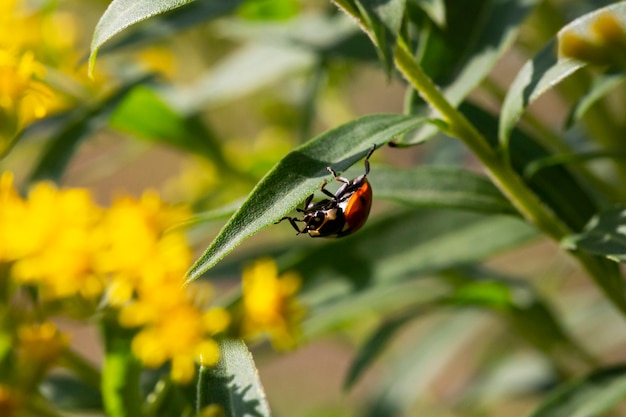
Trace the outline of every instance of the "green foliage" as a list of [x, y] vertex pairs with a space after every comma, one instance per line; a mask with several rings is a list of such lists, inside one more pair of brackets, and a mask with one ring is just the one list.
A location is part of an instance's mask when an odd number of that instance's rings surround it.
[[[199, 255], [186, 276], [187, 283], [208, 279], [225, 284], [220, 306], [241, 305], [240, 271], [254, 258], [275, 257], [281, 273], [294, 272], [302, 278], [300, 295], [308, 310], [301, 327], [302, 343], [339, 335], [354, 355], [345, 376], [323, 368], [322, 377], [341, 382], [347, 392], [363, 384], [367, 392], [345, 415], [397, 417], [415, 415], [578, 417], [621, 414], [618, 404], [626, 398], [625, 365], [603, 366], [625, 345], [626, 291], [621, 263], [626, 262], [625, 117], [626, 2], [579, 1], [571, 9], [567, 2], [527, 0], [333, 0], [330, 4], [289, 0], [113, 0], [94, 27], [88, 70], [95, 75], [110, 62], [104, 94], [90, 96], [52, 71], [44, 76], [69, 98], [67, 110], [27, 125], [4, 161], [19, 167], [27, 185], [45, 179], [61, 184], [71, 174], [76, 156], [102, 134], [118, 135], [125, 144], [137, 138], [145, 149], [164, 149], [199, 167], [182, 181], [199, 180], [177, 195], [196, 211], [187, 224]], [[193, 386], [176, 386], [161, 369], [146, 372], [132, 353], [133, 330], [124, 329], [106, 316], [101, 329], [104, 346], [102, 372], [77, 357], [64, 358], [70, 374], [46, 376], [27, 411], [44, 416], [47, 405], [69, 412], [97, 411], [112, 416], [271, 416], [268, 402], [252, 355], [242, 340], [220, 339], [220, 361], [215, 367], [201, 367]], [[289, 214], [301, 218], [307, 197], [326, 198], [319, 188], [339, 189], [328, 168], [351, 180], [363, 173], [362, 159], [376, 146], [368, 176], [375, 202], [367, 224], [355, 234], [334, 241], [297, 235], [287, 222], [273, 225]], [[168, 78], [125, 62], [141, 48], [155, 45], [177, 53], [180, 74]], [[15, 360], [8, 331], [0, 328], [0, 369], [9, 376]], [[10, 323], [10, 289], [0, 269], [0, 319]], [[299, 396], [319, 397], [297, 386], [307, 377], [291, 370], [294, 391], [281, 394], [299, 406]], [[114, 155], [104, 154], [113, 161], [93, 174], [105, 177], [115, 170]], [[284, 415], [318, 415], [293, 405]], [[262, 347], [253, 351], [265, 365], [270, 355]], [[510, 405], [521, 397], [525, 402], [521, 411]], [[197, 178], [208, 172], [209, 186]], [[370, 87], [380, 78], [384, 87]]]

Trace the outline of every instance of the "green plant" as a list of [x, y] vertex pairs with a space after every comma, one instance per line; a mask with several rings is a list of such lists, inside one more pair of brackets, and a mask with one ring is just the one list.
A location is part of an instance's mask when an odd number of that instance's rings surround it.
[[[190, 88], [142, 72], [129, 78], [117, 73], [122, 85], [89, 106], [76, 102], [66, 113], [47, 120], [54, 126], [41, 157], [27, 174], [28, 180], [61, 179], [79, 144], [103, 126], [177, 149], [208, 164], [216, 178], [202, 193], [187, 197], [194, 210], [192, 232], [210, 229], [217, 219], [230, 218], [185, 276], [188, 285], [235, 275], [253, 258], [273, 256], [278, 266], [262, 262], [245, 275], [268, 276], [273, 280], [220, 296], [215, 303], [231, 314], [234, 325], [212, 326], [222, 356], [216, 367], [205, 362], [196, 379], [196, 390], [176, 385], [160, 373], [161, 386], [152, 379], [149, 395], [138, 389], [143, 370], [131, 353], [131, 337], [109, 316], [104, 321], [105, 367], [101, 400], [108, 415], [271, 415], [252, 357], [237, 337], [246, 337], [245, 298], [273, 285], [282, 316], [263, 324], [276, 343], [291, 346], [297, 336], [303, 343], [339, 333], [358, 347], [343, 383], [347, 391], [370, 375], [377, 375], [367, 396], [354, 409], [340, 407], [340, 415], [391, 416], [465, 416], [528, 415], [534, 417], [620, 415], [619, 402], [626, 397], [626, 371], [621, 357], [611, 359], [626, 342], [621, 331], [626, 313], [626, 292], [620, 263], [626, 260], [624, 166], [626, 50], [626, 2], [507, 0], [334, 0], [331, 4], [290, 0], [269, 1], [113, 0], [98, 22], [92, 40], [89, 72], [97, 76], [101, 66], [136, 47], [179, 39], [202, 40], [182, 57], [192, 63], [196, 56], [209, 55], [210, 67]], [[374, 212], [362, 231], [333, 241], [281, 234], [289, 225], [273, 226], [331, 178], [328, 165], [341, 174], [363, 158], [374, 145], [384, 148], [375, 152], [369, 177], [375, 197]], [[402, 112], [341, 117], [339, 113], [324, 117], [324, 105], [342, 108], [342, 85], [351, 75], [373, 67], [386, 77], [387, 85], [406, 90]], [[255, 152], [220, 137], [220, 105], [234, 102], [245, 108], [229, 122], [234, 131], [247, 123], [271, 127], [268, 149]], [[499, 70], [522, 56], [525, 61], [508, 87]], [[20, 128], [10, 125], [6, 152], [20, 150]], [[400, 155], [418, 155], [420, 166], [408, 166], [391, 160]], [[262, 231], [259, 245], [238, 245]], [[301, 278], [298, 303], [287, 301], [293, 296]], [[60, 393], [46, 397], [52, 404], [60, 404]], [[254, 108], [264, 108], [260, 123], [254, 116]], [[316, 135], [321, 119], [330, 127]], [[56, 388], [67, 381], [44, 380]], [[252, 186], [245, 199], [232, 201]], [[378, 100], [364, 91], [362, 100]], [[300, 94], [273, 94], [282, 89]], [[35, 405], [29, 411], [45, 415]]]

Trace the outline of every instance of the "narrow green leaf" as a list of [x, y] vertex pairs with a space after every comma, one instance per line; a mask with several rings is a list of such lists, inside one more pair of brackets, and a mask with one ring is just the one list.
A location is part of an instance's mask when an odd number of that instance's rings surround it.
[[370, 177], [370, 182], [376, 193], [377, 198], [392, 200], [407, 205], [418, 207], [432, 207], [453, 208], [488, 213], [498, 213], [515, 214], [515, 210], [509, 202], [491, 182], [486, 178], [466, 170], [454, 167], [445, 167], [427, 166], [411, 169], [400, 169], [378, 166], [373, 168]]
[[[284, 267], [298, 272], [303, 278], [304, 285], [301, 293], [314, 300], [309, 303], [314, 310], [306, 324], [307, 334], [314, 334], [350, 320], [356, 320], [374, 308], [378, 311], [400, 308], [422, 302], [427, 302], [445, 294], [430, 287], [426, 290], [418, 288], [395, 290], [397, 284], [406, 282], [419, 284], [422, 278], [443, 270], [484, 261], [494, 255], [517, 247], [537, 237], [537, 232], [523, 222], [509, 216], [492, 216], [488, 218], [471, 213], [454, 210], [433, 209], [399, 212], [382, 219], [377, 218], [356, 235], [299, 251], [295, 254], [288, 254], [286, 258], [298, 258]], [[336, 291], [330, 292], [320, 284], [328, 283], [329, 277], [333, 278], [330, 284]]]
[[622, 72], [620, 73], [604, 74], [593, 79], [590, 89], [585, 94], [577, 103], [570, 113], [565, 123], [565, 129], [569, 128], [576, 122], [582, 118], [590, 107], [591, 107], [609, 93], [623, 83], [626, 79], [626, 73]]
[[456, 289], [445, 301], [446, 304], [487, 308], [497, 312], [507, 319], [515, 332], [539, 350], [550, 356], [560, 369], [567, 373], [575, 372], [580, 369], [593, 364], [591, 358], [568, 334], [561, 324], [549, 303], [545, 300], [525, 281], [504, 277], [494, 272], [478, 267], [467, 267], [460, 269], [442, 272], [442, 277]]
[[259, 183], [202, 256], [192, 267], [188, 273], [188, 280], [194, 280], [210, 268], [246, 238], [278, 220], [298, 205], [309, 195], [319, 188], [325, 179], [331, 179], [326, 167], [332, 166], [336, 171], [341, 172], [363, 157], [373, 145], [381, 146], [406, 130], [425, 122], [425, 119], [394, 114], [365, 116], [322, 134], [292, 151], [275, 166]]
[[382, 352], [384, 348], [388, 346], [394, 336], [407, 324], [412, 320], [420, 316], [420, 315], [427, 307], [423, 307], [419, 309], [384, 321], [365, 342], [359, 349], [356, 356], [352, 362], [350, 368], [344, 381], [344, 390], [349, 390], [358, 380], [365, 371], [371, 366], [374, 361]]
[[[458, 105], [485, 79], [499, 59], [510, 47], [516, 38], [522, 24], [539, 0], [512, 0], [500, 1], [488, 0], [490, 1], [459, 2], [450, 13], [446, 27], [443, 31], [432, 30], [426, 38], [421, 64], [427, 72], [440, 87], [447, 100], [454, 105]], [[399, 143], [403, 145], [415, 144], [434, 134], [435, 130], [430, 126], [424, 126], [418, 130], [404, 135]], [[417, 97], [420, 103], [411, 110], [416, 114], [429, 115], [432, 111]]]
[[150, 43], [172, 36], [181, 31], [196, 25], [227, 14], [237, 8], [244, 0], [204, 0], [200, 1], [192, 1], [163, 15], [156, 16], [150, 19], [150, 24], [136, 26], [131, 30], [122, 30], [118, 35], [104, 41], [98, 49], [97, 53], [101, 56], [106, 53]]
[[134, 89], [120, 102], [111, 115], [109, 122], [112, 127], [148, 140], [163, 142], [171, 146], [200, 155], [215, 162], [220, 171], [233, 172], [233, 168], [226, 161], [219, 144], [218, 140], [213, 133], [197, 115], [186, 116], [176, 112], [152, 90], [144, 86], [139, 86]]
[[435, 381], [441, 380], [443, 374], [462, 358], [467, 361], [467, 348], [468, 344], [487, 333], [487, 327], [490, 323], [486, 315], [468, 310], [463, 313], [441, 318], [431, 324], [426, 334], [422, 333], [413, 336], [411, 340], [405, 340], [403, 344], [404, 350], [397, 355], [398, 360], [386, 367], [383, 377], [381, 393], [368, 408], [368, 417], [381, 417], [415, 415], [411, 411], [415, 405], [415, 400], [423, 395]]
[[[598, 209], [596, 203], [588, 190], [584, 188], [564, 166], [556, 165], [540, 170], [533, 176], [527, 179], [527, 183], [540, 198], [565, 222], [574, 230], [581, 230]], [[528, 166], [549, 156], [549, 152], [540, 145], [535, 140], [520, 129], [515, 128], [511, 134], [510, 151], [511, 163], [516, 172], [523, 176]], [[465, 103], [460, 108], [472, 123], [477, 126], [494, 147], [497, 146], [497, 120], [494, 116], [475, 106]]]
[[527, 179], [530, 179], [540, 171], [544, 169], [561, 165], [566, 165], [586, 162], [601, 159], [621, 159], [626, 158], [626, 152], [620, 149], [616, 150], [607, 150], [584, 152], [573, 154], [558, 154], [547, 156], [543, 158], [535, 160], [528, 164], [524, 170], [523, 176]]
[[401, 27], [406, 5], [406, 0], [389, 0], [385, 1], [375, 0], [354, 0], [367, 26], [369, 36], [377, 47], [380, 58], [389, 77], [393, 66], [393, 54], [396, 44], [396, 40]]
[[566, 248], [582, 250], [597, 255], [601, 255], [618, 262], [626, 262], [626, 208], [622, 207], [616, 207], [601, 213], [593, 217], [585, 228], [584, 232], [579, 234], [567, 237], [561, 242]]
[[626, 397], [626, 366], [622, 365], [611, 368], [599, 370], [581, 379], [563, 385], [553, 392], [529, 417], [593, 417], [610, 410]]
[[101, 128], [108, 123], [111, 114], [123, 100], [135, 87], [149, 81], [153, 77], [149, 76], [129, 82], [100, 103], [86, 108], [79, 108], [64, 118], [62, 128], [50, 138], [39, 160], [30, 175], [29, 181], [49, 180], [58, 181], [80, 143], [91, 135], [95, 131]]
[[500, 114], [499, 139], [502, 147], [508, 150], [511, 133], [526, 108], [541, 95], [585, 65], [583, 62], [567, 58], [558, 58], [556, 52], [556, 41], [552, 40], [531, 60], [526, 63], [519, 72], [508, 91]]
[[194, 0], [113, 0], [109, 5], [97, 24], [91, 44], [91, 54], [89, 60], [89, 72], [92, 73], [97, 53], [100, 47], [108, 40], [125, 29], [139, 22], [174, 9], [189, 3]]
[[595, 20], [599, 13], [609, 12], [617, 16], [626, 16], [626, 2], [620, 2], [589, 13], [575, 20], [561, 29], [557, 35], [538, 53], [530, 60], [526, 62], [515, 78], [505, 98], [501, 112], [499, 131], [499, 140], [502, 147], [507, 150], [509, 139], [514, 127], [527, 107], [544, 93], [580, 69], [585, 67], [588, 63], [557, 55], [557, 46], [560, 36], [569, 32], [590, 33], [589, 27]]
[[245, 416], [266, 417], [271, 417], [269, 406], [253, 359], [245, 344], [239, 340], [221, 340], [220, 345], [220, 361], [214, 368], [201, 367], [197, 388], [197, 412], [212, 404], [219, 405], [225, 413], [225, 417], [241, 417]]

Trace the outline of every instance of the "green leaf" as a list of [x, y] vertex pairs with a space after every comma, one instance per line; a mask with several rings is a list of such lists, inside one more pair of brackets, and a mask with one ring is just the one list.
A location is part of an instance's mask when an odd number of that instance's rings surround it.
[[554, 38], [539, 52], [530, 60], [526, 62], [515, 78], [506, 96], [500, 113], [499, 140], [503, 149], [508, 149], [508, 142], [513, 129], [527, 107], [544, 93], [580, 69], [585, 67], [588, 63], [565, 57], [557, 56], [557, 44], [560, 37], [565, 33], [572, 32], [590, 33], [589, 27], [596, 19], [599, 13], [609, 12], [618, 15], [626, 15], [626, 2], [621, 2], [594, 11], [583, 16], [564, 26]]
[[198, 115], [184, 116], [176, 112], [150, 88], [143, 86], [139, 86], [131, 91], [119, 104], [112, 113], [110, 119], [110, 125], [114, 128], [148, 140], [163, 142], [171, 146], [200, 155], [215, 162], [220, 171], [233, 172], [233, 168], [227, 162], [222, 152], [217, 138], [204, 123]]
[[559, 321], [551, 306], [525, 281], [504, 277], [494, 272], [477, 267], [468, 267], [451, 271], [442, 272], [442, 277], [456, 288], [454, 292], [445, 299], [445, 303], [460, 306], [484, 307], [497, 312], [507, 319], [515, 332], [529, 342], [533, 346], [551, 357], [556, 365], [567, 374], [593, 364], [590, 357], [568, 334]]
[[369, 178], [377, 198], [386, 199], [411, 206], [420, 207], [430, 207], [453, 208], [487, 213], [512, 214], [517, 213], [509, 202], [487, 178], [460, 168], [428, 166], [410, 169], [401, 169], [375, 166]]
[[322, 134], [292, 151], [284, 158], [262, 179], [198, 261], [192, 267], [188, 273], [188, 280], [194, 280], [210, 268], [246, 238], [278, 220], [298, 205], [309, 195], [319, 188], [325, 179], [332, 179], [326, 168], [330, 166], [340, 173], [363, 157], [373, 145], [381, 146], [406, 130], [425, 122], [425, 119], [394, 114], [365, 116]]
[[[357, 234], [325, 244], [298, 250], [285, 256], [292, 261], [283, 268], [299, 272], [303, 279], [302, 294], [306, 296], [313, 311], [307, 321], [305, 330], [308, 335], [317, 334], [341, 323], [357, 320], [372, 311], [396, 311], [404, 306], [430, 301], [445, 294], [431, 285], [425, 288], [422, 279], [443, 270], [483, 261], [494, 255], [517, 247], [537, 237], [537, 232], [522, 221], [508, 216], [484, 216], [456, 210], [431, 209], [394, 213], [382, 219], [377, 218]], [[407, 281], [412, 287], [397, 289]]]
[[563, 385], [553, 392], [529, 417], [593, 417], [610, 410], [626, 397], [626, 366], [622, 365], [611, 368], [599, 370], [581, 379]]
[[[452, 7], [448, 6], [447, 28], [440, 30], [433, 28], [423, 38], [424, 45], [420, 64], [442, 90], [445, 97], [454, 106], [459, 105], [487, 76], [503, 54], [510, 48], [516, 38], [522, 24], [539, 0], [509, 0], [503, 1], [485, 0], [469, 2], [461, 1]], [[424, 126], [417, 131], [406, 134], [399, 143], [403, 145], [418, 143], [426, 137], [432, 136], [435, 132], [430, 126]], [[415, 97], [418, 103], [413, 105], [412, 113], [426, 115], [433, 113], [419, 97]]]
[[51, 180], [58, 181], [62, 175], [67, 165], [82, 141], [90, 137], [93, 132], [101, 128], [107, 124], [110, 116], [129, 93], [137, 86], [150, 81], [152, 77], [148, 76], [129, 82], [101, 102], [94, 105], [79, 108], [65, 116], [62, 121], [62, 125], [56, 133], [51, 137], [45, 147], [39, 160], [30, 175], [29, 181]]
[[266, 417], [271, 417], [269, 406], [253, 359], [245, 344], [239, 340], [220, 340], [220, 361], [214, 368], [201, 367], [197, 388], [197, 412], [199, 413], [203, 408], [213, 404], [219, 405], [225, 413], [225, 417], [241, 417], [245, 416]]
[[124, 30], [112, 38], [104, 41], [97, 51], [98, 55], [153, 42], [170, 37], [183, 30], [222, 16], [234, 11], [244, 0], [204, 0], [200, 1], [192, 1], [165, 14], [153, 17], [145, 24], [136, 26], [129, 30]]
[[389, 77], [393, 68], [393, 54], [396, 44], [396, 40], [401, 27], [406, 5], [406, 0], [388, 0], [384, 1], [376, 0], [354, 0], [367, 27], [367, 32], [377, 48], [380, 58]]
[[626, 80], [626, 73], [622, 72], [620, 73], [604, 74], [593, 79], [591, 87], [577, 103], [570, 113], [565, 123], [565, 128], [569, 128], [576, 122], [582, 118], [590, 107], [591, 107], [605, 96], [616, 88]]
[[601, 255], [618, 262], [626, 262], [626, 208], [622, 207], [616, 207], [601, 213], [593, 217], [585, 228], [584, 232], [576, 235], [569, 236], [561, 242], [566, 248], [582, 250], [597, 255]]
[[426, 333], [421, 332], [402, 343], [403, 351], [397, 355], [398, 360], [385, 367], [382, 384], [381, 394], [372, 400], [368, 408], [368, 417], [381, 417], [415, 415], [409, 410], [414, 410], [416, 399], [422, 397], [435, 382], [442, 380], [444, 375], [460, 360], [466, 363], [476, 357], [467, 357], [467, 348], [479, 337], [484, 337], [494, 327], [487, 327], [491, 323], [484, 315], [468, 309], [462, 314], [441, 317], [437, 320], [432, 321]]
[[344, 390], [349, 390], [358, 380], [365, 371], [371, 366], [374, 361], [382, 352], [384, 348], [388, 346], [394, 336], [407, 324], [412, 320], [417, 318], [428, 308], [425, 306], [405, 314], [385, 320], [372, 334], [359, 349], [356, 356], [352, 362], [350, 368], [344, 381]]
[[131, 354], [131, 343], [133, 332], [120, 328], [114, 319], [109, 318], [104, 320], [102, 327], [104, 333], [103, 338], [105, 342], [105, 351], [102, 375], [102, 385], [101, 389], [106, 415], [112, 417], [142, 417], [142, 409], [143, 399], [141, 395], [139, 381], [142, 367], [138, 360]]
[[500, 114], [499, 139], [502, 147], [508, 151], [510, 136], [515, 126], [527, 107], [544, 93], [586, 65], [582, 62], [567, 58], [558, 58], [556, 54], [556, 43], [553, 39], [549, 44], [544, 47], [535, 57], [524, 65], [517, 75], [506, 95]]
[[444, 0], [409, 0], [409, 1], [417, 4], [429, 17], [432, 21], [440, 27], [445, 27], [447, 22], [446, 21], [446, 5]]
[[97, 24], [91, 44], [91, 54], [89, 60], [89, 72], [92, 73], [98, 51], [101, 46], [108, 40], [125, 29], [137, 23], [152, 17], [180, 7], [193, 1], [194, 0], [113, 0], [109, 5]]
[[[588, 190], [584, 188], [566, 168], [559, 165], [544, 168], [525, 181], [538, 196], [565, 222], [574, 230], [581, 230], [598, 209], [596, 203]], [[543, 160], [551, 154], [532, 138], [520, 129], [515, 128], [511, 135], [510, 150], [511, 163], [516, 172], [523, 176], [527, 168], [537, 161]], [[494, 147], [497, 146], [497, 119], [489, 113], [475, 106], [465, 103], [461, 107], [461, 111], [466, 115], [473, 125], [477, 126]]]

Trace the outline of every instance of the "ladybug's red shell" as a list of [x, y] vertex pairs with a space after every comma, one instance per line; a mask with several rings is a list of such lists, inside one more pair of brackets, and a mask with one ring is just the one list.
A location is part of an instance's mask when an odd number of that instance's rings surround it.
[[372, 203], [373, 194], [370, 184], [365, 177], [361, 186], [344, 202], [340, 203], [339, 206], [343, 209], [346, 225], [340, 235], [344, 235], [355, 232], [363, 226], [368, 218]]

